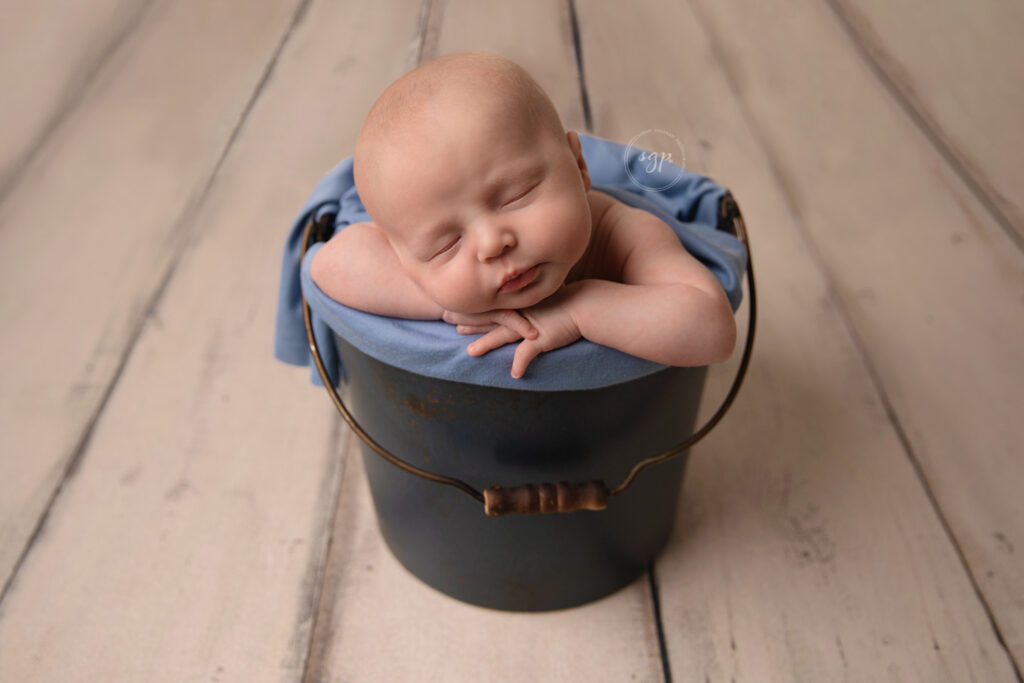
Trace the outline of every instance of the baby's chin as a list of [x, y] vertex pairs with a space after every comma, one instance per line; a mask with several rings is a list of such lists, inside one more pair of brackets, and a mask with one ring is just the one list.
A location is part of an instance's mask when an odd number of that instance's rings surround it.
[[516, 310], [527, 309], [540, 303], [558, 291], [564, 284], [565, 278], [552, 280], [542, 276], [535, 283], [521, 291], [505, 295], [499, 295], [487, 301], [472, 302], [462, 301], [448, 301], [447, 305], [444, 301], [434, 299], [436, 303], [446, 310], [467, 314], [478, 314], [498, 310]]
[[554, 292], [542, 292], [536, 295], [528, 297], [524, 296], [504, 298], [500, 297], [486, 303], [482, 302], [471, 304], [464, 303], [447, 305], [439, 301], [435, 302], [446, 310], [466, 314], [480, 314], [500, 310], [517, 310], [530, 308], [550, 296]]
[[550, 297], [560, 289], [564, 284], [564, 280], [554, 283], [538, 282], [520, 293], [516, 296], [508, 299], [506, 304], [495, 306], [499, 308], [526, 309], [538, 304]]

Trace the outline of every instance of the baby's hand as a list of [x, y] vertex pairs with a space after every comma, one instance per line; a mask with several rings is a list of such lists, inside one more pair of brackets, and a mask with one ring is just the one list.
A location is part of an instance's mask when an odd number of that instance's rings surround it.
[[521, 312], [522, 317], [532, 326], [537, 333], [534, 337], [527, 337], [511, 327], [502, 325], [489, 330], [484, 336], [470, 344], [466, 349], [470, 355], [479, 356], [504, 345], [522, 339], [515, 352], [511, 374], [515, 378], [521, 378], [532, 360], [541, 353], [559, 348], [572, 343], [582, 336], [566, 302], [569, 296], [568, 288], [564, 288], [541, 303]]
[[533, 326], [520, 312], [510, 309], [497, 309], [475, 314], [468, 314], [445, 311], [441, 317], [444, 321], [454, 325], [460, 334], [475, 334], [503, 329], [513, 336], [504, 343], [521, 339], [536, 339], [539, 333]]

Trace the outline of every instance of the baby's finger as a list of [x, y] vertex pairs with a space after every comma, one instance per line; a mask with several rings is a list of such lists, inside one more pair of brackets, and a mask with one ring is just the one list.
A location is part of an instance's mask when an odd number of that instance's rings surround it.
[[506, 327], [497, 327], [467, 346], [467, 352], [473, 356], [480, 356], [492, 350], [518, 340], [522, 338], [518, 332]]
[[516, 330], [521, 338], [528, 339], [536, 339], [539, 335], [539, 333], [530, 321], [517, 311], [509, 309], [501, 310], [494, 318], [494, 321], [509, 328]]
[[518, 379], [523, 377], [528, 366], [542, 351], [540, 344], [530, 340], [525, 340], [516, 347], [511, 373], [512, 377]]
[[450, 324], [457, 325], [481, 325], [492, 324], [491, 316], [484, 314], [476, 314], [458, 313], [445, 310], [442, 315], [442, 320]]
[[478, 334], [488, 332], [498, 327], [496, 324], [476, 325], [461, 324], [456, 326], [457, 333], [465, 335], [472, 334]]
[[456, 313], [446, 309], [441, 315], [441, 320], [450, 325], [461, 325], [465, 323], [473, 323], [472, 319], [466, 319], [469, 317], [464, 313]]

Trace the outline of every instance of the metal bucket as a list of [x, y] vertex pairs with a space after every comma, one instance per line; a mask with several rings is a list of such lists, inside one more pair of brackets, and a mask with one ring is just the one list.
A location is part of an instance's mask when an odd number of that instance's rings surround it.
[[[341, 387], [352, 415], [378, 443], [400, 459], [433, 472], [451, 473], [475, 487], [596, 479], [622, 481], [641, 457], [668, 449], [691, 436], [707, 368], [669, 368], [641, 378], [601, 389], [547, 392], [502, 389], [434, 379], [381, 363], [337, 337], [347, 377]], [[395, 557], [417, 577], [442, 592], [469, 603], [507, 610], [549, 610], [581, 604], [611, 593], [637, 578], [663, 548], [670, 533], [685, 467], [686, 453], [642, 477], [603, 511], [581, 510], [564, 514], [487, 516], [473, 499], [453, 487], [441, 486], [393, 466], [364, 444], [364, 459], [381, 532]]]
[[[738, 393], [752, 353], [756, 316], [756, 293], [752, 265], [748, 259], [749, 323], [743, 353], [733, 384], [719, 408], [698, 431], [693, 430], [707, 368], [668, 368], [608, 387], [575, 391], [530, 391], [489, 387], [428, 377], [383, 363], [335, 335], [342, 362], [338, 386], [332, 385], [313, 334], [310, 308], [303, 296], [303, 316], [314, 363], [338, 410], [362, 441], [362, 450], [381, 533], [396, 558], [424, 583], [465, 602], [498, 609], [532, 611], [566, 608], [603, 597], [633, 581], [650, 565], [669, 539], [689, 449], [717, 425]], [[727, 192], [720, 204], [720, 225], [749, 245], [739, 209]], [[332, 234], [333, 215], [308, 223], [303, 240], [303, 251]], [[639, 474], [653, 464], [658, 469]], [[621, 482], [611, 489], [604, 482]]]

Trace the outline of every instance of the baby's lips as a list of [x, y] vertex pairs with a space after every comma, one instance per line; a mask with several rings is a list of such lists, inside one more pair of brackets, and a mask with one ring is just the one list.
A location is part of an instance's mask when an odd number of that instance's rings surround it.
[[517, 291], [529, 285], [536, 278], [539, 273], [539, 266], [535, 266], [516, 274], [512, 277], [505, 280], [500, 287], [498, 291], [502, 293]]

